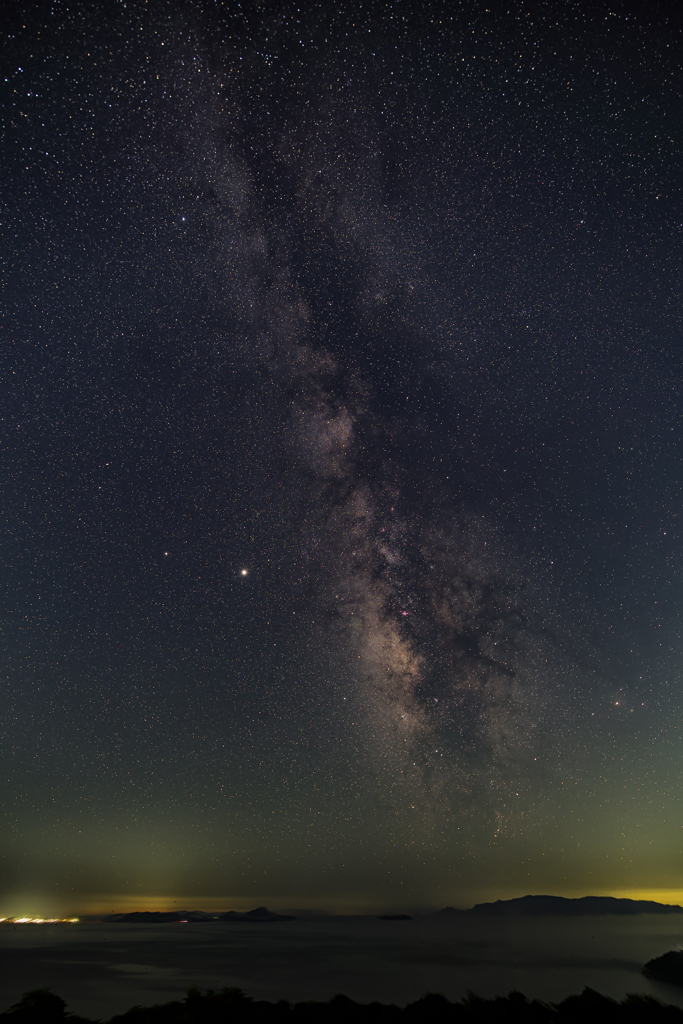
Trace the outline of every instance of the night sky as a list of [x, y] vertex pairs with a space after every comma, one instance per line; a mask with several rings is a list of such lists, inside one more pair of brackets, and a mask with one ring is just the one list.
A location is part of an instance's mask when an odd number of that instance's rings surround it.
[[171, 908], [320, 907], [335, 911], [430, 908], [533, 893], [607, 894], [683, 902], [682, 613], [681, 20], [666, 3], [473, 3], [115, 2], [7, 3], [2, 24], [0, 592], [2, 815], [0, 912], [47, 914]]

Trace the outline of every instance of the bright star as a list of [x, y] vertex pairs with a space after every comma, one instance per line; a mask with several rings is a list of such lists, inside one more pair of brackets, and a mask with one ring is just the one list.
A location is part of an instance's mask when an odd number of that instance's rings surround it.
[[242, 569], [240, 574], [244, 577], [248, 575], [248, 570], [246, 569]]

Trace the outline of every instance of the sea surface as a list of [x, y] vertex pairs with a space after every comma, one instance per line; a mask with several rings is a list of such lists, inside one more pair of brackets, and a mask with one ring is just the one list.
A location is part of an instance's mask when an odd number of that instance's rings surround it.
[[631, 917], [492, 919], [420, 917], [410, 921], [385, 921], [364, 917], [346, 917], [261, 924], [114, 924], [92, 923], [45, 926], [0, 926], [0, 1011], [32, 987], [49, 986], [66, 1000], [71, 1011], [102, 1021], [136, 1004], [149, 1005], [183, 996], [188, 987], [215, 988], [238, 986], [255, 999], [326, 1000], [340, 991], [361, 1002], [376, 1000], [403, 1005], [427, 992], [441, 992], [453, 1001], [471, 990], [485, 997], [517, 990], [551, 1003], [589, 986], [618, 999], [630, 992], [646, 992], [683, 1007], [683, 989], [647, 980], [639, 973], [644, 962], [683, 943], [683, 915], [659, 916], [642, 915]]

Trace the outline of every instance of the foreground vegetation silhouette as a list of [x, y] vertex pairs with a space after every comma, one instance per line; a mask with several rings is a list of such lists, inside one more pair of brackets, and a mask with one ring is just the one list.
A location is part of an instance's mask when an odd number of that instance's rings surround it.
[[[575, 1024], [637, 1024], [657, 1021], [683, 1024], [683, 1010], [673, 1005], [666, 1005], [650, 995], [630, 994], [620, 1003], [587, 987], [580, 995], [571, 995], [558, 1004], [548, 1004], [535, 1000], [528, 1000], [522, 993], [514, 991], [507, 996], [487, 999], [471, 994], [460, 1002], [451, 1002], [440, 994], [428, 994], [404, 1008], [377, 1003], [360, 1004], [343, 995], [337, 995], [328, 1002], [274, 1003], [253, 1000], [237, 988], [226, 988], [219, 992], [209, 990], [203, 994], [193, 987], [183, 999], [149, 1007], [135, 1006], [123, 1014], [111, 1018], [110, 1024], [250, 1024], [363, 1024], [497, 1024]], [[0, 1024], [94, 1024], [85, 1018], [67, 1012], [64, 1000], [46, 988], [29, 992], [0, 1016]]]

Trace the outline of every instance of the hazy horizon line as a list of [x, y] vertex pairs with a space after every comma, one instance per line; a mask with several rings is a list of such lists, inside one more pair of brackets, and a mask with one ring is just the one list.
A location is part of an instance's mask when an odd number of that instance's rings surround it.
[[527, 896], [554, 896], [569, 899], [582, 899], [588, 897], [626, 899], [683, 907], [683, 890], [653, 889], [644, 890], [609, 890], [585, 892], [546, 890], [542, 892], [505, 892], [483, 893], [467, 897], [445, 894], [439, 899], [421, 902], [408, 900], [403, 902], [354, 899], [343, 900], [333, 899], [315, 901], [309, 898], [296, 899], [270, 894], [263, 894], [248, 899], [242, 896], [180, 897], [156, 895], [136, 896], [113, 894], [85, 896], [68, 904], [64, 900], [41, 894], [8, 896], [0, 901], [0, 917], [73, 917], [90, 918], [115, 914], [143, 912], [202, 912], [219, 914], [232, 910], [242, 913], [263, 906], [275, 912], [309, 914], [320, 916], [371, 916], [390, 913], [431, 914], [448, 907], [464, 911], [483, 903], [505, 902]]

